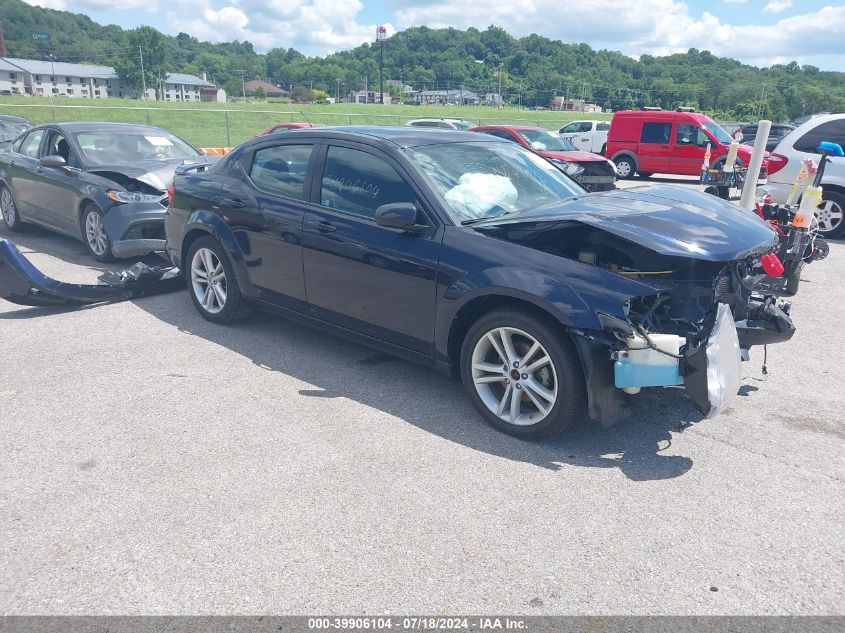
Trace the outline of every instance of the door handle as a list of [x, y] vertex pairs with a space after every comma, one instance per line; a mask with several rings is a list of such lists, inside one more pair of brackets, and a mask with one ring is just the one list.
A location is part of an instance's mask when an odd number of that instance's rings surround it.
[[222, 204], [230, 207], [236, 209], [240, 209], [245, 207], [246, 203], [239, 199], [224, 198], [221, 202]]
[[313, 220], [309, 222], [309, 224], [316, 227], [318, 231], [325, 232], [333, 232], [337, 229], [334, 225], [324, 220]]

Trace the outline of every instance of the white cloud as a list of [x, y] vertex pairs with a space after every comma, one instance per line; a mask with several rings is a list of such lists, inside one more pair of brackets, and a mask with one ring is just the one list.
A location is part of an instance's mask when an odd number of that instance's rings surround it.
[[726, 4], [730, 5], [735, 4], [746, 4], [748, 0], [723, 0], [723, 3]]
[[716, 54], [757, 61], [776, 58], [845, 53], [845, 6], [824, 7], [816, 11], [781, 19], [774, 24], [740, 26], [726, 23], [707, 11], [697, 17], [692, 15], [688, 4], [674, 0], [594, 0], [580, 4], [577, 11], [567, 12], [566, 20], [549, 20], [549, 16], [559, 14], [559, 0], [441, 0], [421, 0], [411, 4], [394, 0], [398, 25], [403, 28], [421, 24], [433, 27], [452, 26], [459, 29], [474, 26], [482, 29], [491, 23], [501, 25], [514, 35], [521, 36], [535, 32], [545, 36], [571, 42], [587, 41], [595, 48], [611, 48], [634, 56], [646, 53], [660, 55], [686, 51], [691, 47], [709, 50]]
[[[261, 50], [277, 47], [293, 47], [306, 53], [319, 54], [356, 47], [364, 42], [375, 40], [376, 25], [359, 24], [357, 18], [363, 7], [361, 0], [229, 0], [228, 4], [218, 8], [209, 0], [175, 0], [167, 16], [168, 22], [173, 29], [186, 32], [199, 38], [214, 41], [248, 40]], [[396, 32], [392, 25], [388, 25], [388, 33]]]
[[99, 10], [125, 10], [142, 8], [149, 12], [155, 12], [159, 9], [156, 0], [77, 0], [77, 3], [84, 8]]
[[51, 9], [60, 10], [65, 10], [67, 7], [67, 0], [23, 0], [28, 4], [34, 6], [38, 6]]
[[772, 0], [765, 5], [762, 12], [773, 13], [781, 13], [791, 8], [793, 3], [792, 4], [792, 0]]

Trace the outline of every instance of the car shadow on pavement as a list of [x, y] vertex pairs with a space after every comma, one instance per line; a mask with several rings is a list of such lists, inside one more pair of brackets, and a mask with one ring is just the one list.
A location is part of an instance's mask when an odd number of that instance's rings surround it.
[[346, 398], [381, 411], [447, 440], [496, 456], [561, 471], [574, 467], [599, 468], [617, 468], [633, 482], [676, 478], [690, 471], [694, 462], [688, 457], [672, 454], [672, 437], [691, 424], [701, 421], [702, 416], [679, 391], [667, 390], [657, 393], [644, 393], [634, 399], [631, 418], [608, 430], [587, 420], [557, 437], [533, 442], [516, 439], [494, 430], [478, 416], [457, 381], [430, 368], [388, 355], [273, 315], [258, 313], [243, 322], [228, 326], [211, 324], [198, 315], [186, 293], [137, 299], [135, 305], [184, 333], [212, 342], [246, 358], [263, 370], [281, 373], [314, 386], [287, 395], [291, 398], [305, 397], [318, 399]]

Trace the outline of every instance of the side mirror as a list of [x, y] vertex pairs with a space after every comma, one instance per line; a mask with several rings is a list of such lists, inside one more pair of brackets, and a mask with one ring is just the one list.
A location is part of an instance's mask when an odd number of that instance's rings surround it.
[[384, 227], [398, 229], [410, 232], [419, 232], [425, 229], [427, 225], [421, 225], [417, 224], [418, 216], [418, 211], [416, 207], [413, 203], [392, 203], [379, 206], [376, 210], [375, 219], [377, 224]]
[[54, 155], [49, 155], [41, 158], [39, 162], [42, 167], [57, 168], [62, 168], [68, 166], [65, 160], [62, 156]]

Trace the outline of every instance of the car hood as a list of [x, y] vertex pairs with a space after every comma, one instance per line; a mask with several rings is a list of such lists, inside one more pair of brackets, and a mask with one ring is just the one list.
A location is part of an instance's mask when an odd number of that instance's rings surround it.
[[574, 150], [570, 151], [543, 151], [539, 152], [542, 157], [549, 159], [561, 160], [568, 162], [594, 162], [605, 161], [605, 158], [596, 154], [579, 150]]
[[196, 157], [172, 159], [156, 159], [144, 160], [121, 165], [98, 166], [89, 170], [90, 173], [100, 175], [108, 178], [112, 174], [120, 174], [143, 183], [160, 191], [165, 191], [172, 181], [176, 168], [183, 163], [210, 163], [209, 157], [202, 155]]
[[653, 185], [584, 195], [513, 216], [488, 220], [477, 224], [473, 227], [483, 231], [485, 226], [497, 226], [507, 224], [550, 222], [577, 222], [598, 228], [664, 255], [711, 261], [732, 261], [766, 251], [776, 243], [778, 237], [770, 226], [753, 213], [709, 194], [672, 185]]

